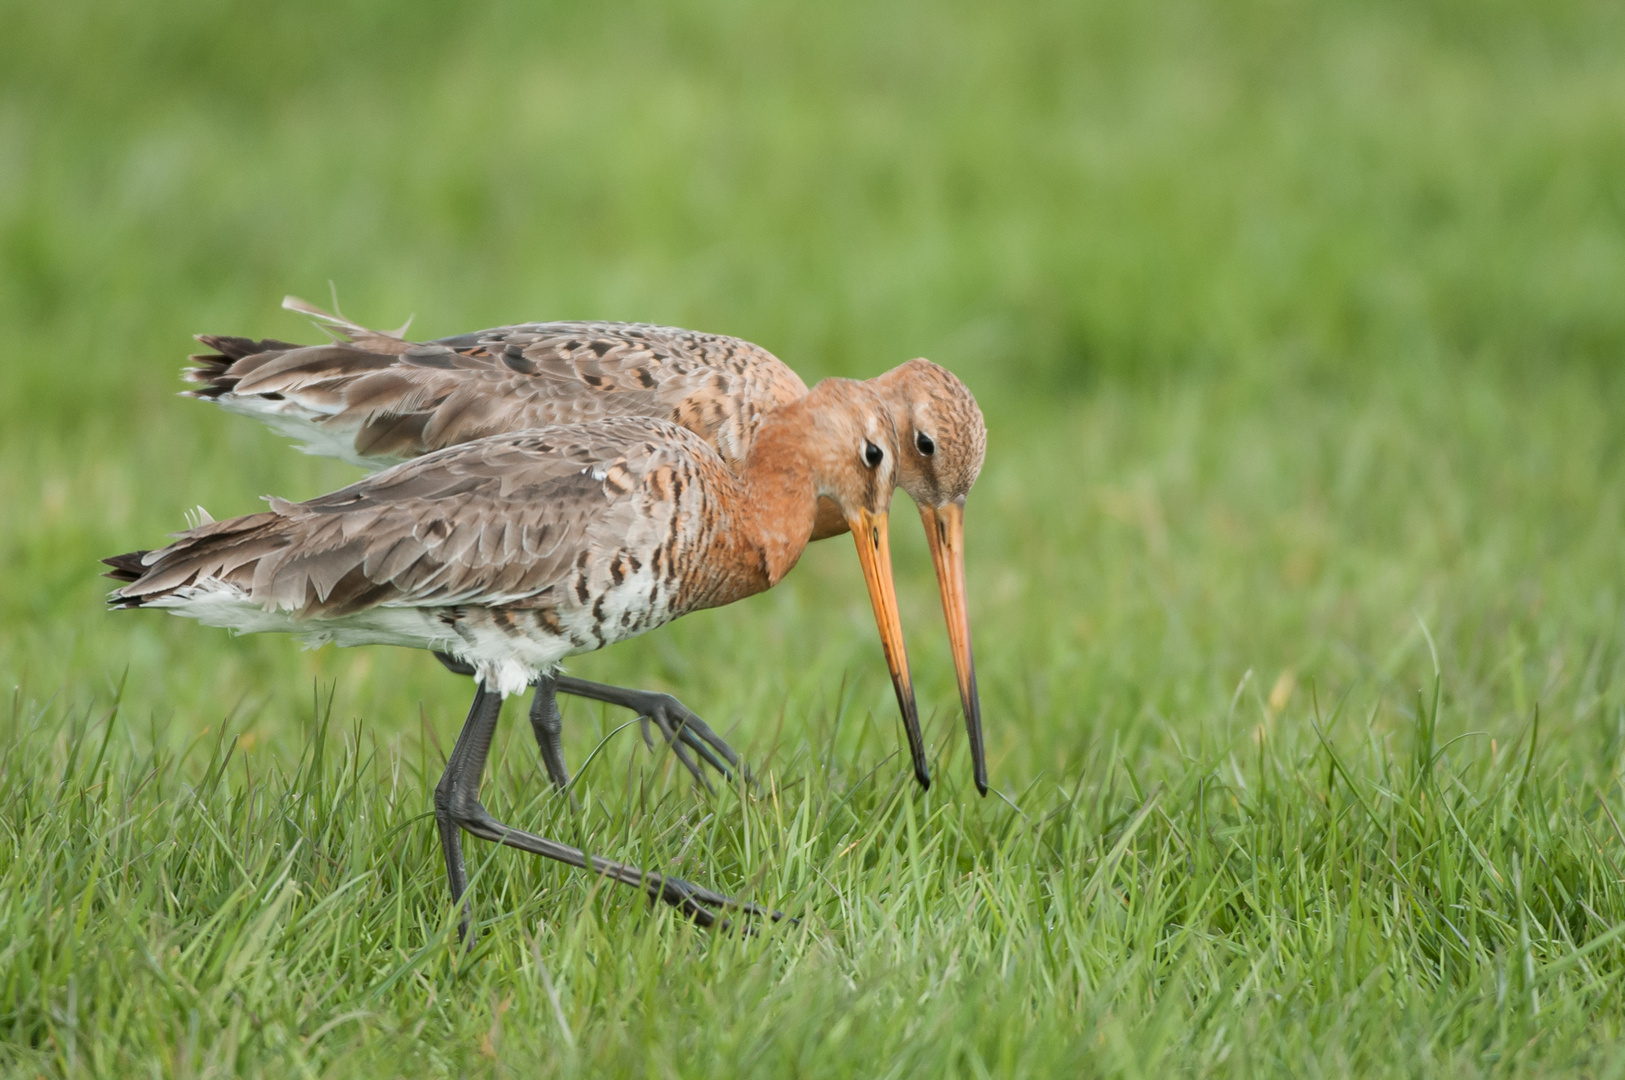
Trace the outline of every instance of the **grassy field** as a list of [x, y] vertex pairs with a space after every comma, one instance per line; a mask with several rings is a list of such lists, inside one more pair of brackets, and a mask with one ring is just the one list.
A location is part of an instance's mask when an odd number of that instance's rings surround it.
[[[1099, 3], [471, 5], [0, 0], [0, 677], [0, 1070], [11, 1076], [817, 1076], [1625, 1074], [1625, 124], [1625, 9], [1606, 2]], [[308, 651], [148, 613], [104, 613], [98, 557], [155, 543], [199, 502], [219, 517], [334, 488], [356, 474], [173, 392], [192, 332], [315, 336], [275, 305], [287, 291], [325, 302], [331, 280], [351, 316], [429, 336], [528, 318], [662, 321], [750, 337], [807, 375], [868, 375], [922, 354], [958, 370], [984, 403], [989, 460], [968, 512], [970, 598], [996, 794], [975, 797], [928, 557], [904, 498], [893, 516], [901, 602], [939, 783], [913, 789], [859, 572], [846, 540], [817, 545], [779, 590], [571, 663], [573, 674], [676, 692], [757, 763], [763, 787], [706, 795], [612, 711], [566, 705], [567, 754], [583, 770], [578, 811], [548, 794], [524, 720], [511, 706], [485, 790], [498, 817], [796, 913], [801, 921], [751, 937], [707, 932], [584, 875], [470, 842], [481, 945], [460, 956], [428, 808], [470, 689], [424, 655], [386, 649]]]

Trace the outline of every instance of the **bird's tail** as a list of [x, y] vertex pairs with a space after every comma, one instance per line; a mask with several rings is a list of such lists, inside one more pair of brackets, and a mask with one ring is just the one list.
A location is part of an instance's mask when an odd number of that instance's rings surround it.
[[340, 314], [330, 313], [298, 297], [288, 295], [283, 299], [282, 308], [308, 316], [323, 330], [370, 351], [393, 354], [403, 353], [410, 344], [404, 337], [412, 322], [411, 317], [395, 331], [376, 331], [352, 322]]
[[111, 569], [104, 575], [120, 584], [107, 598], [112, 608], [162, 606], [176, 594], [208, 583], [246, 593], [259, 560], [269, 554], [287, 555], [287, 539], [270, 531], [283, 517], [274, 510], [221, 521], [212, 520], [200, 507], [188, 514], [189, 528], [172, 535], [174, 541], [162, 549], [138, 550], [105, 558], [101, 561]]
[[[139, 550], [106, 558], [101, 561], [112, 569], [103, 576], [125, 584], [132, 583], [140, 579], [148, 569], [143, 560], [149, 552], [145, 550]], [[109, 605], [115, 609], [127, 609], [141, 606], [141, 599], [137, 597], [125, 597], [120, 591], [116, 591], [108, 597]]]
[[[198, 335], [197, 340], [214, 351], [190, 355], [193, 366], [184, 370], [183, 379], [198, 386], [183, 392], [187, 396], [212, 401], [234, 391], [243, 377], [289, 352], [308, 347], [275, 339], [259, 339], [222, 335]], [[332, 337], [371, 353], [395, 355], [405, 352], [412, 344], [403, 337], [411, 321], [394, 331], [374, 331], [291, 295], [284, 299], [281, 307], [310, 317], [321, 329]]]
[[192, 354], [189, 358], [194, 366], [183, 370], [183, 377], [187, 382], [198, 384], [198, 388], [183, 391], [183, 395], [208, 400], [216, 399], [234, 390], [244, 372], [232, 370], [238, 360], [265, 355], [280, 355], [304, 346], [273, 339], [256, 340], [242, 337], [214, 335], [197, 335], [197, 340], [215, 352]]

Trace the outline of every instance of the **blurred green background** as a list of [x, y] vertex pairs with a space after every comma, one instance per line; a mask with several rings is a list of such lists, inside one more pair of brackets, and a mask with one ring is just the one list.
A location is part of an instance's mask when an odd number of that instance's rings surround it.
[[[315, 685], [337, 684], [334, 714], [411, 748], [427, 725], [449, 744], [468, 690], [427, 658], [389, 649], [301, 652], [288, 640], [239, 638], [157, 615], [103, 613], [98, 557], [154, 544], [199, 502], [219, 517], [256, 510], [260, 494], [307, 498], [355, 477], [348, 466], [302, 457], [250, 422], [174, 396], [193, 332], [317, 338], [277, 303], [290, 291], [373, 324], [429, 337], [513, 321], [586, 318], [660, 322], [737, 335], [763, 344], [806, 376], [869, 376], [919, 354], [951, 367], [979, 396], [991, 430], [987, 466], [967, 510], [971, 604], [995, 785], [1014, 795], [1044, 777], [1066, 785], [1106, 746], [1150, 767], [1275, 726], [1301, 733], [1312, 686], [1384, 734], [1409, 728], [1416, 689], [1432, 682], [1431, 635], [1443, 673], [1445, 735], [1479, 729], [1507, 742], [1543, 707], [1544, 767], [1611, 789], [1625, 746], [1625, 553], [1620, 545], [1625, 474], [1625, 6], [1603, 0], [1369, 2], [768, 4], [711, 0], [627, 4], [0, 0], [0, 668], [20, 716], [64, 717], [123, 692], [140, 739], [184, 741], [230, 715], [249, 755], [295, 753]], [[851, 547], [841, 539], [812, 549], [782, 589], [572, 663], [575, 674], [673, 690], [758, 761], [795, 773], [826, 754], [857, 777], [898, 748], [893, 706]], [[925, 548], [901, 498], [895, 542], [906, 628], [940, 773], [968, 793], [956, 696]], [[565, 715], [574, 762], [618, 719], [576, 704]]]
[[[1408, 685], [1428, 672], [1413, 611], [1437, 633], [1454, 693], [1474, 696], [1480, 724], [1525, 708], [1553, 677], [1572, 694], [1596, 642], [1610, 675], [1618, 621], [1619, 361], [1625, 341], [1625, 13], [1614, 4], [1344, 3], [922, 5], [137, 3], [7, 4], [0, 53], [0, 551], [0, 666], [34, 695], [87, 696], [130, 670], [129, 701], [196, 722], [242, 698], [272, 726], [317, 676], [340, 679], [341, 710], [385, 725], [463, 693], [422, 660], [383, 650], [302, 655], [286, 641], [238, 640], [160, 617], [103, 615], [96, 557], [156, 542], [197, 502], [218, 516], [251, 511], [262, 493], [306, 498], [356, 475], [341, 465], [303, 459], [251, 424], [173, 396], [192, 332], [316, 337], [276, 303], [288, 291], [326, 302], [329, 281], [353, 317], [430, 336], [523, 319], [590, 318], [654, 321], [740, 335], [765, 345], [808, 376], [871, 375], [918, 354], [957, 370], [983, 401], [993, 436], [985, 475], [970, 505], [972, 595], [992, 733], [1011, 781], [1065, 761], [1100, 727], [1151, 739], [1143, 719], [1194, 716], [1227, 700], [1245, 671]], [[753, 732], [801, 671], [818, 687], [849, 673], [887, 724], [885, 688], [850, 554], [839, 541], [815, 550], [787, 589], [579, 663], [583, 670], [680, 686], [710, 713]], [[945, 725], [955, 704], [922, 545], [905, 519], [899, 559], [917, 667]]]

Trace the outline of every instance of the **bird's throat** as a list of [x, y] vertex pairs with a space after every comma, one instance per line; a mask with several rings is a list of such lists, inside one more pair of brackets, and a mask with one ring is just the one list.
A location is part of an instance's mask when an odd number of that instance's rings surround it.
[[817, 511], [818, 497], [813, 468], [791, 425], [771, 424], [763, 427], [742, 472], [745, 501], [752, 543], [758, 550], [767, 588], [777, 584], [794, 566], [811, 538]]

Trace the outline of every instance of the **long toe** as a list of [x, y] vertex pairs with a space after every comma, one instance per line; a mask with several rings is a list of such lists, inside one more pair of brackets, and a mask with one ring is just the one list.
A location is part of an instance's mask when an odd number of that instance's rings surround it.
[[668, 740], [669, 745], [674, 754], [695, 779], [701, 785], [710, 793], [714, 794], [714, 789], [693, 757], [682, 739], [677, 732], [670, 731], [661, 723], [662, 732]]
[[733, 772], [691, 728], [683, 727], [678, 734], [682, 743], [686, 745], [706, 763], [731, 782], [733, 778]]
[[698, 716], [674, 698], [667, 708], [669, 719], [674, 727], [678, 727], [698, 740], [707, 744], [724, 758], [729, 766], [741, 768], [741, 759], [735, 750]]
[[[781, 912], [738, 900], [679, 878], [666, 877], [657, 888], [651, 890], [651, 899], [657, 898], [689, 915], [702, 925], [709, 926], [717, 922], [720, 912], [731, 910], [740, 914], [768, 919], [775, 922], [787, 919]], [[726, 929], [731, 925], [729, 920], [721, 919], [720, 927]], [[790, 923], [799, 924], [799, 920], [791, 918]]]
[[660, 695], [647, 703], [646, 715], [650, 718], [697, 778], [703, 779], [684, 751], [691, 750], [706, 764], [731, 781], [733, 769], [740, 769], [747, 780], [751, 779], [749, 769], [743, 767], [739, 755], [699, 717], [674, 697]]
[[657, 900], [678, 909], [700, 925], [708, 927], [716, 923], [717, 915], [713, 909], [726, 906], [715, 901], [727, 899], [683, 879], [667, 876], [657, 882], [650, 883], [649, 894], [651, 903]]

